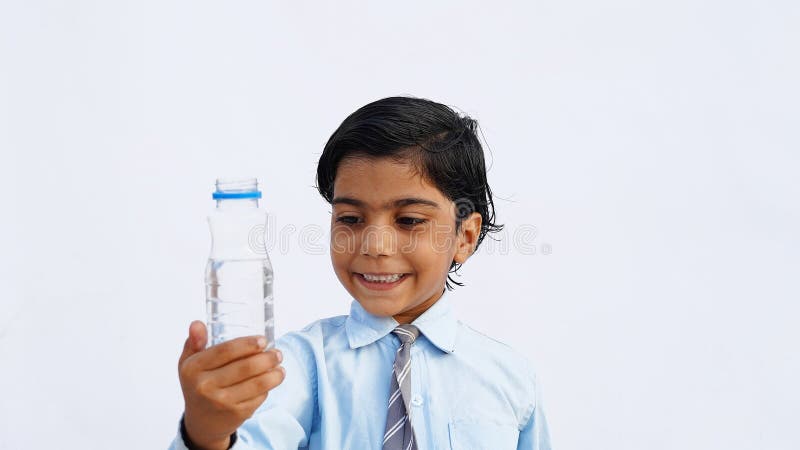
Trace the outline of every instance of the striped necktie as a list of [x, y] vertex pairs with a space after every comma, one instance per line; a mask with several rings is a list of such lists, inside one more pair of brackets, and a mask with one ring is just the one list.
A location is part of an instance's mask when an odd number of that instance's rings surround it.
[[419, 336], [420, 332], [416, 326], [409, 324], [401, 324], [392, 331], [401, 341], [401, 345], [396, 354], [390, 391], [386, 429], [383, 442], [383, 450], [417, 450], [417, 443], [413, 432], [408, 405], [411, 395], [411, 379], [410, 375], [411, 367], [410, 349], [415, 340]]

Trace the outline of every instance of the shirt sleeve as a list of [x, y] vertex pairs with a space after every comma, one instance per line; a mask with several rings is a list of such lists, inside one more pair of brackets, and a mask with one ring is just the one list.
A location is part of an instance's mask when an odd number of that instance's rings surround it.
[[540, 388], [537, 384], [535, 374], [531, 370], [531, 382], [533, 385], [534, 399], [530, 409], [529, 418], [521, 430], [518, 439], [517, 450], [551, 450], [549, 431], [542, 404], [542, 396]]
[[[236, 432], [236, 441], [230, 450], [253, 450], [294, 449], [307, 447], [317, 406], [314, 356], [310, 346], [299, 334], [292, 332], [284, 335], [276, 341], [276, 347], [281, 350], [283, 357], [282, 365], [286, 371], [286, 375], [282, 383], [269, 392], [267, 399], [256, 411], [251, 418], [245, 421]], [[179, 433], [170, 446], [170, 450], [188, 450]]]

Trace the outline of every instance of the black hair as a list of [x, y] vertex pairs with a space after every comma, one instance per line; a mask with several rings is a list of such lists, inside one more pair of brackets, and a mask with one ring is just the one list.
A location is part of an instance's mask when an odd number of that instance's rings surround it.
[[[319, 160], [316, 179], [318, 191], [328, 203], [332, 203], [335, 176], [340, 162], [347, 157], [388, 158], [398, 162], [410, 162], [421, 176], [435, 186], [456, 205], [456, 233], [460, 228], [462, 221], [474, 212], [478, 212], [483, 219], [475, 251], [488, 233], [502, 231], [503, 225], [495, 224], [495, 214], [492, 193], [487, 181], [483, 149], [476, 133], [478, 122], [466, 115], [460, 115], [450, 107], [427, 99], [411, 97], [388, 97], [365, 105], [349, 115], [333, 133], [326, 144]], [[461, 265], [452, 260], [449, 273], [456, 273]], [[448, 275], [447, 289], [452, 290], [451, 281], [458, 286], [464, 286]]]

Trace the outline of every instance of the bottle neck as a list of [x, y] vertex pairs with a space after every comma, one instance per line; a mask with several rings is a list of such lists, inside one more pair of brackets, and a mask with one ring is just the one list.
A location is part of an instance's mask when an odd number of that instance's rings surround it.
[[219, 210], [229, 211], [236, 210], [249, 210], [258, 209], [258, 199], [252, 198], [253, 199], [248, 198], [246, 199], [220, 199], [216, 200], [216, 209]]

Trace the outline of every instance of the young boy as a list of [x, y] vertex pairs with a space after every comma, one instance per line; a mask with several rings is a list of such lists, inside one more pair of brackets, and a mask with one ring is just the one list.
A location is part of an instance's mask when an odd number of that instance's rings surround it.
[[368, 104], [347, 117], [327, 142], [317, 168], [317, 188], [332, 206], [330, 255], [336, 276], [353, 299], [349, 315], [321, 319], [296, 332], [287, 333], [276, 341], [276, 349], [265, 350], [264, 337], [243, 337], [204, 350], [207, 338], [203, 322], [193, 321], [178, 367], [186, 408], [172, 449], [319, 449], [342, 450], [375, 449], [550, 449], [548, 432], [532, 368], [519, 353], [457, 321], [452, 312], [452, 288], [449, 276], [475, 252], [485, 235], [503, 228], [494, 223], [494, 209], [475, 121], [437, 103], [419, 98], [391, 97]]

